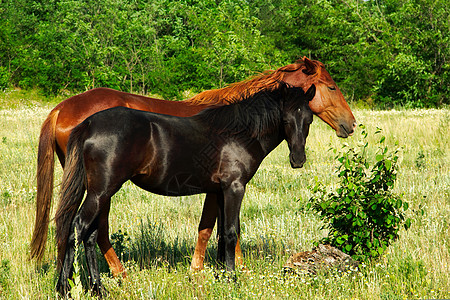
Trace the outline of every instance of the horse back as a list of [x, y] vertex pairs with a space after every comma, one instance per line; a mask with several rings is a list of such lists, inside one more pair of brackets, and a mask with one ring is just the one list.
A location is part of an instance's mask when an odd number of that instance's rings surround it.
[[[158, 194], [176, 196], [219, 191], [224, 181], [231, 180], [236, 176], [241, 177], [243, 182], [247, 182], [253, 175], [263, 157], [255, 154], [261, 152], [254, 150], [247, 152], [254, 147], [235, 138], [216, 135], [214, 130], [193, 118], [183, 118], [139, 111], [121, 107], [117, 107], [100, 112], [88, 118], [79, 127], [83, 127], [84, 159], [88, 185], [96, 191], [109, 184], [107, 193], [111, 195], [117, 191], [123, 183], [129, 180], [145, 190]], [[73, 132], [79, 132], [78, 126]]]
[[178, 180], [177, 176], [185, 177], [185, 175], [192, 172], [192, 162], [190, 162], [190, 153], [195, 153], [198, 142], [194, 137], [200, 134], [190, 131], [192, 121], [187, 118], [180, 118], [135, 110], [122, 107], [116, 107], [94, 114], [74, 129], [73, 133], [78, 135], [82, 131], [84, 161], [88, 179], [88, 186], [97, 189], [109, 182], [112, 186], [111, 190], [118, 189], [126, 180], [131, 180], [143, 189], [160, 194], [174, 194], [168, 191], [173, 180]]

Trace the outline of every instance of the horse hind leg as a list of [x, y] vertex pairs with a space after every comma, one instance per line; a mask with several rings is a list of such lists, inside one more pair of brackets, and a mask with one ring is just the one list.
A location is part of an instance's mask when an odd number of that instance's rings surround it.
[[91, 279], [91, 285], [94, 289], [94, 292], [102, 290], [95, 251], [95, 245], [97, 240], [98, 226], [95, 222], [101, 209], [104, 205], [104, 203], [110, 201], [110, 197], [93, 195], [89, 191], [84, 202], [73, 220], [64, 258], [57, 286], [57, 289], [61, 295], [66, 295], [69, 290], [68, 280], [73, 276], [73, 267], [75, 251], [75, 247], [82, 241], [84, 242], [88, 267]]
[[89, 230], [89, 234], [87, 236], [83, 241], [85, 248], [86, 261], [88, 266], [89, 276], [90, 285], [91, 289], [95, 295], [102, 296], [105, 294], [105, 291], [101, 284], [100, 280], [100, 276], [98, 267], [97, 256], [95, 246], [97, 242], [98, 230], [98, 217], [91, 226]]
[[116, 277], [121, 275], [123, 278], [127, 278], [127, 273], [113, 248], [111, 243], [109, 239], [109, 222], [108, 218], [109, 212], [109, 204], [108, 207], [104, 209], [100, 212], [99, 219], [99, 225], [98, 230], [97, 243], [101, 251], [104, 256], [113, 276]]
[[[80, 215], [78, 212], [72, 223], [67, 243], [63, 263], [62, 261], [61, 267], [60, 274], [57, 285], [57, 290], [64, 298], [70, 291], [70, 287], [69, 280], [73, 280], [74, 266], [76, 251], [77, 247], [83, 242], [85, 245], [86, 253], [90, 252], [89, 246], [91, 245], [85, 243], [85, 234], [81, 224], [84, 222], [80, 220]], [[91, 259], [87, 258], [88, 267], [91, 269], [90, 260]]]
[[72, 223], [70, 232], [67, 243], [63, 261], [61, 265], [60, 273], [57, 284], [56, 288], [59, 294], [65, 297], [70, 290], [69, 279], [71, 279], [73, 274], [73, 265], [74, 261], [75, 249], [77, 241], [75, 237], [75, 229], [74, 231], [76, 221], [74, 220]]

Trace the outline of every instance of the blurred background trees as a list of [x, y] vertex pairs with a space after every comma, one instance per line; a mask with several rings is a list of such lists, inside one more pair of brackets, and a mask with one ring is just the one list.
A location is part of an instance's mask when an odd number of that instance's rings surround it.
[[26, 89], [37, 88], [49, 96], [67, 91], [74, 93], [101, 86], [137, 93], [157, 94], [168, 99], [183, 99], [185, 92], [195, 93], [245, 79], [265, 70], [278, 68], [305, 56], [322, 61], [349, 101], [361, 102], [373, 107], [385, 108], [398, 107], [438, 107], [449, 104], [450, 84], [450, 25], [449, 10], [444, 0], [387, 0], [383, 1], [341, 0], [151, 0], [0, 0], [0, 90], [14, 86]]

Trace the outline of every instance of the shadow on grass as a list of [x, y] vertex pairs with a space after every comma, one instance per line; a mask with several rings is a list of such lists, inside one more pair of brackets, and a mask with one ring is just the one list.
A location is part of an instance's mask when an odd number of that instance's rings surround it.
[[[189, 268], [195, 245], [191, 239], [170, 239], [167, 234], [163, 223], [154, 223], [147, 221], [140, 224], [135, 238], [130, 238], [126, 232], [119, 231], [111, 235], [111, 241], [116, 253], [122, 262], [130, 261], [142, 269], [163, 267], [170, 270], [179, 267], [183, 269]], [[241, 245], [243, 250], [244, 258], [255, 260], [265, 260], [269, 259], [273, 260], [284, 251], [284, 245], [278, 241], [271, 238], [262, 237], [256, 241], [245, 242]], [[220, 268], [219, 264], [216, 259], [217, 255], [217, 239], [211, 239], [207, 249], [205, 262], [210, 264], [214, 268]], [[83, 247], [81, 245], [78, 253], [78, 257], [81, 267], [80, 274], [83, 282], [83, 286], [87, 287], [88, 278], [88, 274], [85, 256]], [[100, 273], [110, 273], [110, 270], [105, 259], [97, 247], [97, 255]]]
[[[141, 268], [160, 267], [175, 268], [180, 265], [186, 268], [189, 267], [194, 251], [195, 245], [191, 239], [181, 239], [177, 238], [174, 240], [168, 237], [163, 223], [155, 223], [149, 221], [140, 223], [136, 237], [130, 238], [126, 232], [119, 231], [111, 235], [111, 240], [116, 253], [122, 262], [130, 261], [134, 262]], [[256, 241], [241, 244], [244, 256], [245, 258], [249, 254], [253, 259], [264, 258], [278, 255], [284, 251], [284, 245], [279, 242], [267, 237], [262, 237]], [[205, 261], [216, 267], [218, 266], [217, 258], [217, 239], [211, 238], [207, 250]], [[101, 272], [109, 272], [109, 268], [104, 258], [98, 250], [99, 266]]]
[[[189, 268], [194, 251], [195, 245], [191, 239], [173, 239], [169, 237], [163, 223], [153, 223], [150, 221], [145, 221], [140, 223], [139, 227], [134, 238], [129, 237], [127, 233], [120, 230], [112, 234], [110, 238], [116, 253], [122, 262], [130, 262], [142, 269], [156, 268], [160, 267], [168, 269], [170, 271], [178, 268], [185, 269]], [[267, 236], [261, 236], [259, 239], [245, 242], [241, 244], [245, 260], [275, 260], [284, 250], [284, 244], [279, 241]], [[77, 253], [77, 257], [80, 267], [79, 271], [82, 283], [85, 289], [88, 289], [89, 275], [83, 245], [80, 245]], [[214, 268], [221, 269], [220, 265], [217, 261], [217, 239], [212, 238], [209, 243], [206, 254], [205, 262]], [[100, 273], [107, 274], [111, 274], [109, 266], [97, 246], [97, 257]], [[51, 269], [52, 263], [41, 265], [38, 272], [45, 274]], [[55, 286], [59, 274], [55, 274], [54, 284]]]
[[[185, 266], [189, 266], [191, 257], [194, 251], [194, 246], [191, 241], [180, 239], [170, 240], [167, 235], [163, 224], [159, 223], [143, 222], [139, 226], [138, 231], [135, 238], [130, 238], [126, 232], [119, 231], [111, 235], [111, 241], [114, 249], [117, 255], [122, 262], [132, 261], [141, 268], [162, 267], [175, 268], [180, 265]], [[109, 268], [104, 258], [98, 249], [99, 269], [101, 273], [105, 273], [109, 272]]]

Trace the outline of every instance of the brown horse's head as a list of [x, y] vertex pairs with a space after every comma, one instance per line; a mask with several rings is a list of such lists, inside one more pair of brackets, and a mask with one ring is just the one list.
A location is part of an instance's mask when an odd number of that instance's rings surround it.
[[295, 63], [291, 64], [244, 81], [231, 84], [223, 88], [205, 91], [187, 100], [190, 104], [206, 104], [210, 105], [221, 104], [228, 104], [230, 99], [235, 99], [240, 95], [246, 95], [255, 93], [261, 90], [273, 90], [279, 88], [280, 82], [284, 82], [292, 86], [299, 87], [306, 91], [310, 88], [313, 83], [316, 87], [316, 95], [310, 103], [311, 111], [334, 129], [338, 137], [347, 137], [352, 134], [356, 126], [356, 121], [348, 105], [339, 89], [321, 62], [312, 60], [305, 57]]
[[313, 83], [316, 87], [316, 95], [310, 103], [310, 107], [314, 114], [315, 114], [334, 129], [338, 137], [347, 137], [353, 133], [356, 126], [356, 121], [350, 109], [341, 92], [334, 81], [321, 62], [312, 60], [305, 57], [294, 64], [288, 65], [277, 70], [284, 73], [282, 80], [291, 85], [301, 87], [306, 91]]

